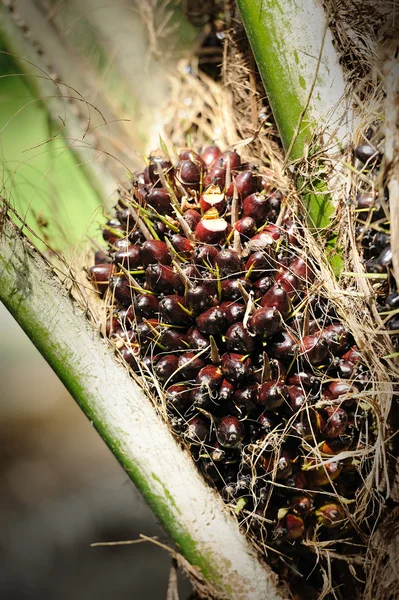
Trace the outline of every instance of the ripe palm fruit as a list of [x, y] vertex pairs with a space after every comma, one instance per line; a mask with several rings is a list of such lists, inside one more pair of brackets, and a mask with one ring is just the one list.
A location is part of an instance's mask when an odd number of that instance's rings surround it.
[[345, 518], [345, 512], [342, 506], [337, 503], [333, 502], [324, 505], [319, 508], [315, 511], [315, 514], [319, 523], [323, 526], [329, 529], [340, 527], [342, 525]]
[[[200, 153], [184, 148], [176, 165], [166, 157], [152, 156], [147, 168], [136, 177], [130, 197], [123, 197], [116, 208], [116, 218], [108, 220], [103, 235], [109, 250], [98, 252], [88, 275], [107, 302], [107, 334], [133, 370], [139, 372], [141, 367], [156, 378], [173, 433], [186, 442], [204, 476], [231, 501], [245, 500], [250, 508], [249, 527], [259, 534], [275, 535], [286, 551], [298, 544], [308, 529], [315, 535], [343, 520], [342, 508], [333, 496], [333, 486], [349, 487], [353, 498], [356, 493], [356, 471], [337, 459], [338, 453], [356, 446], [370, 434], [368, 417], [357, 398], [367, 383], [368, 373], [361, 363], [361, 354], [328, 300], [319, 295], [316, 269], [301, 248], [301, 225], [284, 202], [284, 194], [272, 188], [269, 175], [242, 162], [238, 154], [211, 146]], [[380, 230], [369, 237], [375, 248], [375, 263], [385, 272], [391, 271], [388, 237]], [[374, 197], [359, 199], [359, 205], [383, 218]], [[386, 309], [397, 310], [399, 303], [397, 290], [393, 287], [386, 296]], [[320, 507], [322, 494], [329, 494], [332, 500]]]
[[236, 448], [240, 446], [245, 436], [245, 426], [236, 416], [226, 415], [220, 421], [216, 429], [216, 435], [220, 445], [226, 448]]

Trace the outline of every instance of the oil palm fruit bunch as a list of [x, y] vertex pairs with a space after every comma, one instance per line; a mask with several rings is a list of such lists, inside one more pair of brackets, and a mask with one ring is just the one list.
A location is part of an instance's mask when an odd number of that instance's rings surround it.
[[[358, 146], [355, 150], [355, 156], [356, 162], [362, 174], [361, 188], [355, 199], [356, 221], [356, 237], [362, 252], [365, 268], [370, 275], [376, 295], [377, 304], [389, 331], [399, 330], [399, 316], [397, 312], [399, 305], [398, 283], [395, 279], [392, 268], [392, 254], [390, 232], [390, 208], [388, 187], [384, 188], [382, 195], [377, 190], [381, 187], [375, 184], [380, 178], [380, 171], [382, 156], [373, 145], [366, 143]], [[394, 334], [391, 338], [397, 346], [399, 342], [399, 336]], [[372, 274], [376, 274], [373, 280]]]
[[352, 459], [339, 456], [364, 444], [370, 419], [358, 399], [368, 385], [368, 375], [350, 333], [339, 320], [329, 299], [322, 294], [316, 271], [302, 248], [301, 220], [294, 217], [283, 193], [275, 188], [263, 167], [244, 162], [238, 153], [209, 146], [200, 153], [190, 149], [183, 150], [174, 164], [167, 156], [154, 155], [128, 188], [120, 191], [114, 217], [108, 220], [102, 234], [109, 247], [98, 251], [89, 275], [106, 303], [107, 317], [106, 332], [129, 365], [162, 397], [172, 430], [188, 446], [206, 479], [219, 490], [224, 498], [246, 516], [252, 532], [289, 553], [311, 531], [324, 538], [347, 535], [349, 511], [340, 500], [354, 498], [362, 480]]

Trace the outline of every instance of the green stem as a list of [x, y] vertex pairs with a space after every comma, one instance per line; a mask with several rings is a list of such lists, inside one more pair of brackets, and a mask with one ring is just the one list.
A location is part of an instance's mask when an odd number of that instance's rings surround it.
[[[344, 78], [328, 27], [328, 18], [319, 0], [308, 0], [302, 3], [295, 0], [237, 0], [244, 24], [287, 155], [288, 161], [298, 161], [305, 157], [313, 135], [323, 132], [323, 147], [331, 147], [335, 153], [347, 142], [352, 126], [352, 113], [346, 101]], [[311, 227], [323, 227], [329, 223], [329, 218], [334, 209], [326, 182], [322, 180], [312, 182], [303, 179], [298, 183], [311, 191], [304, 194], [304, 201], [309, 213], [309, 219]]]

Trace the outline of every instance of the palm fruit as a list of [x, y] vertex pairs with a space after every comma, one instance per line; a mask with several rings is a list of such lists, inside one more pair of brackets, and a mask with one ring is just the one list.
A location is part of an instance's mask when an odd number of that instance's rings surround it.
[[[357, 165], [362, 175], [361, 190], [354, 200], [356, 220], [356, 238], [363, 257], [365, 269], [370, 275], [376, 297], [378, 310], [384, 314], [385, 325], [395, 346], [399, 346], [399, 334], [394, 332], [399, 329], [399, 320], [395, 312], [399, 305], [398, 283], [395, 279], [393, 270], [390, 228], [390, 213], [389, 186], [385, 187], [380, 197], [376, 190], [375, 182], [380, 176], [381, 155], [370, 143], [362, 143], [355, 150], [355, 157]], [[376, 278], [372, 278], [372, 274], [376, 274]]]
[[[340, 321], [330, 301], [318, 293], [317, 272], [301, 248], [301, 224], [294, 218], [281, 191], [272, 188], [261, 167], [245, 164], [236, 151], [224, 152], [212, 145], [200, 153], [190, 149], [182, 150], [176, 165], [164, 156], [153, 156], [143, 173], [137, 174], [129, 190], [120, 193], [115, 219], [108, 220], [103, 232], [109, 250], [98, 253], [89, 274], [98, 293], [106, 300], [107, 332], [134, 372], [145, 367], [147, 384], [156, 395], [161, 391], [172, 431], [186, 444], [207, 481], [215, 486], [229, 502], [243, 499], [251, 532], [283, 547], [287, 556], [309, 531], [318, 536], [342, 522], [344, 512], [333, 490], [344, 486], [348, 497], [355, 498], [358, 483], [347, 463], [340, 461], [338, 454], [358, 445], [365, 436], [368, 418], [358, 399], [369, 377], [351, 335]], [[386, 239], [373, 240], [379, 247], [381, 269], [390, 269]], [[385, 302], [397, 309], [398, 294], [393, 289]], [[318, 494], [331, 495], [331, 501], [321, 507]], [[366, 207], [375, 206], [369, 198], [360, 200]], [[376, 165], [374, 155], [369, 153], [368, 162]]]

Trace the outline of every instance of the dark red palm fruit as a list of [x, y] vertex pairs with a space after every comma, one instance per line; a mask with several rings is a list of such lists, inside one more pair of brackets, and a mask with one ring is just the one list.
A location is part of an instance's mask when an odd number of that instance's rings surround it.
[[348, 423], [348, 416], [346, 412], [343, 408], [334, 406], [335, 407], [326, 407], [324, 411], [325, 415], [325, 424], [321, 431], [322, 434], [329, 438], [335, 438], [344, 434], [346, 430]]
[[307, 411], [301, 411], [295, 419], [291, 423], [290, 435], [302, 441], [314, 442], [316, 436], [319, 430], [317, 420], [314, 416], [314, 412], [310, 412], [308, 416]]
[[365, 268], [368, 273], [375, 273], [380, 274], [385, 272], [385, 271], [384, 267], [380, 264], [379, 264], [375, 258], [370, 258], [365, 264]]
[[250, 280], [258, 280], [260, 276], [265, 276], [267, 271], [273, 272], [274, 270], [273, 260], [267, 252], [259, 250], [253, 253], [248, 259], [245, 265], [245, 270], [249, 275]]
[[235, 387], [234, 386], [231, 382], [224, 378], [220, 386], [218, 396], [218, 402], [220, 403], [224, 403], [230, 400], [233, 396], [235, 391]]
[[259, 388], [257, 400], [257, 405], [264, 410], [274, 410], [282, 406], [288, 400], [288, 394], [286, 386], [281, 381], [275, 380], [264, 382]]
[[202, 334], [209, 335], [216, 335], [225, 331], [228, 324], [224, 313], [219, 306], [215, 306], [210, 308], [198, 316], [196, 320], [197, 327]]
[[305, 526], [303, 518], [292, 513], [288, 513], [285, 518], [285, 526], [286, 534], [285, 536], [287, 541], [292, 542], [300, 538], [303, 534], [305, 530]]
[[109, 286], [112, 293], [115, 298], [119, 302], [124, 306], [128, 306], [132, 303], [133, 297], [132, 289], [129, 284], [127, 279], [123, 276], [112, 276], [109, 281]]
[[223, 416], [216, 427], [216, 436], [220, 445], [226, 448], [239, 448], [244, 440], [245, 434], [245, 425], [236, 417], [231, 415]]
[[89, 272], [90, 279], [94, 283], [97, 288], [101, 290], [105, 290], [108, 285], [110, 279], [114, 270], [114, 265], [111, 263], [104, 264], [97, 264], [90, 267]]
[[215, 408], [215, 404], [217, 393], [217, 391], [213, 391], [209, 389], [195, 387], [191, 392], [190, 398], [192, 404], [194, 408], [201, 409], [209, 411]]
[[269, 197], [270, 204], [273, 214], [273, 216], [277, 217], [279, 215], [281, 207], [281, 203], [282, 201], [285, 197], [283, 193], [279, 190], [276, 190], [270, 194]]
[[219, 307], [223, 312], [225, 316], [229, 326], [230, 326], [236, 322], [241, 321], [244, 317], [246, 309], [245, 305], [237, 302], [229, 301], [223, 301]]
[[113, 246], [116, 250], [117, 251], [121, 250], [125, 250], [129, 248], [132, 244], [129, 238], [120, 238], [114, 242]]
[[286, 318], [292, 310], [291, 303], [289, 296], [286, 290], [280, 284], [276, 283], [268, 290], [261, 300], [261, 306], [264, 307], [271, 308], [275, 307], [281, 314], [283, 318]]
[[296, 352], [298, 350], [298, 346], [293, 336], [289, 332], [285, 331], [281, 331], [271, 340], [270, 347], [270, 355], [274, 358], [282, 361], [290, 363]]
[[323, 338], [326, 340], [331, 351], [334, 355], [341, 354], [348, 348], [349, 337], [349, 333], [342, 324], [338, 323], [334, 323], [334, 324], [327, 326], [322, 331]]
[[101, 265], [109, 263], [112, 261], [111, 257], [109, 256], [105, 250], [97, 250], [95, 253], [95, 265]]
[[[341, 396], [350, 394], [351, 395], [358, 393], [359, 390], [355, 386], [348, 382], [341, 380], [337, 380], [339, 381], [334, 381], [329, 384], [328, 389], [331, 394], [332, 398], [336, 399], [341, 397]], [[342, 404], [344, 406], [348, 406], [352, 404], [356, 400], [353, 398], [348, 398], [348, 400], [344, 400]]]
[[130, 307], [126, 315], [126, 319], [132, 323], [135, 317], [146, 318], [151, 318], [155, 316], [158, 311], [159, 301], [155, 295], [142, 293], [135, 295], [133, 304], [134, 310]]
[[351, 445], [353, 441], [353, 435], [346, 434], [335, 438], [330, 438], [322, 442], [319, 447], [321, 453], [327, 455], [334, 456], [348, 449]]
[[369, 144], [360, 144], [355, 150], [355, 156], [361, 163], [369, 165], [373, 165], [378, 161], [379, 155], [377, 150]]
[[252, 288], [251, 282], [246, 279], [242, 278], [238, 278], [236, 279], [226, 279], [221, 281], [222, 298], [224, 301], [231, 300], [231, 301], [242, 300], [243, 296], [240, 287], [242, 287], [246, 292], [250, 292]]
[[186, 150], [182, 150], [179, 154], [179, 157], [180, 161], [184, 161], [188, 160], [200, 166], [202, 170], [206, 170], [207, 166], [205, 162], [201, 156], [196, 152], [190, 149], [184, 149]]
[[241, 159], [238, 153], [234, 150], [232, 151], [227, 151], [223, 152], [219, 158], [218, 163], [225, 168], [227, 167], [228, 159], [230, 162], [230, 169], [233, 170], [237, 169], [241, 164]]
[[156, 319], [148, 319], [148, 320], [137, 323], [135, 327], [138, 338], [139, 336], [141, 346], [147, 346], [157, 340], [158, 340], [160, 335], [159, 330], [159, 321]]
[[270, 277], [265, 276], [253, 282], [253, 286], [254, 294], [255, 299], [259, 299], [263, 297], [266, 293], [272, 286], [274, 282], [272, 278]]
[[123, 265], [126, 269], [131, 270], [138, 268], [142, 264], [142, 260], [139, 245], [129, 245], [127, 248], [116, 251], [113, 256], [113, 260], [116, 265]]
[[287, 376], [287, 370], [284, 364], [279, 360], [272, 358], [273, 359], [269, 359], [271, 370], [272, 379], [281, 381], [283, 384], [286, 380]]
[[207, 166], [209, 167], [213, 163], [220, 157], [222, 153], [218, 146], [214, 145], [212, 145], [207, 147], [202, 151], [201, 157], [206, 165]]
[[211, 166], [210, 169], [203, 179], [203, 187], [205, 190], [212, 185], [217, 185], [222, 191], [225, 186], [226, 172], [225, 167], [218, 164], [218, 160], [216, 163]]
[[154, 292], [158, 294], [172, 294], [174, 291], [178, 293], [184, 292], [184, 284], [181, 278], [171, 267], [157, 263], [158, 264], [152, 264], [147, 267], [145, 274], [146, 282], [146, 286]]
[[258, 186], [259, 178], [250, 170], [244, 170], [237, 174], [234, 178], [229, 187], [227, 191], [227, 196], [232, 197], [234, 193], [234, 189], [237, 189], [238, 198], [242, 201], [248, 196], [258, 191]]
[[190, 408], [192, 403], [190, 396], [191, 390], [187, 385], [179, 383], [168, 387], [165, 394], [167, 406], [168, 409], [173, 411], [179, 414], [183, 414]]
[[342, 355], [342, 359], [346, 361], [348, 361], [354, 364], [356, 364], [361, 361], [362, 357], [362, 356], [356, 345], [350, 348], [346, 353]]
[[294, 274], [287, 271], [280, 271], [275, 277], [276, 284], [278, 284], [285, 289], [290, 299], [298, 297], [298, 292], [300, 288], [300, 283], [298, 279]]
[[252, 362], [250, 358], [240, 354], [234, 353], [224, 353], [221, 358], [221, 366], [224, 377], [236, 385], [241, 382], [251, 374], [252, 368]]
[[[202, 392], [209, 393], [215, 392], [219, 389], [221, 384], [223, 380], [223, 376], [222, 372], [220, 368], [214, 365], [207, 365], [200, 370], [196, 378], [197, 389], [201, 390]], [[213, 395], [217, 396], [217, 394], [211, 394]]]
[[321, 334], [315, 334], [313, 335], [304, 336], [300, 341], [300, 353], [314, 366], [318, 366], [324, 363], [328, 356], [329, 351], [329, 347], [327, 341], [323, 338]]
[[146, 200], [146, 204], [148, 204], [157, 211], [161, 215], [173, 215], [173, 209], [169, 192], [165, 188], [161, 187], [154, 187], [147, 195]]
[[185, 299], [183, 296], [175, 295], [170, 295], [164, 297], [159, 303], [159, 310], [160, 316], [165, 323], [167, 323], [182, 326], [189, 326], [192, 321], [192, 317], [185, 311]]
[[275, 308], [259, 308], [252, 314], [248, 322], [248, 328], [250, 332], [263, 339], [265, 339], [274, 335], [281, 329], [282, 323], [281, 313]]
[[[193, 209], [189, 209], [185, 211], [183, 216], [185, 221], [188, 225], [192, 232], [193, 231], [194, 231], [201, 219], [201, 214], [197, 211]], [[183, 230], [182, 233], [184, 233]]]
[[206, 286], [202, 284], [194, 285], [187, 290], [185, 298], [186, 300], [186, 305], [189, 310], [197, 314], [203, 312], [209, 308], [213, 301], [213, 299], [208, 290]]
[[143, 171], [143, 172], [138, 175], [137, 178], [137, 184], [140, 185], [147, 185], [151, 183], [151, 181], [149, 175], [149, 168], [150, 167], [146, 166]]
[[199, 190], [200, 183], [203, 175], [204, 169], [202, 162], [194, 162], [191, 160], [181, 160], [178, 164], [175, 173], [177, 180], [181, 183], [184, 188]]
[[297, 495], [293, 497], [290, 501], [290, 507], [292, 512], [297, 515], [305, 518], [309, 515], [313, 508], [313, 501], [311, 497], [301, 494], [303, 495]]
[[251, 217], [244, 217], [237, 221], [234, 225], [234, 229], [239, 232], [241, 241], [244, 242], [251, 238], [256, 234], [257, 228], [255, 220]]
[[302, 387], [294, 385], [288, 385], [286, 389], [287, 389], [291, 408], [295, 413], [302, 408], [307, 398], [307, 394]]
[[249, 354], [254, 350], [255, 346], [255, 342], [253, 337], [249, 333], [244, 326], [242, 322], [238, 322], [230, 326], [225, 335], [226, 344], [229, 352], [236, 352], [242, 354]]
[[179, 329], [167, 328], [162, 328], [160, 342], [167, 350], [171, 351], [180, 350], [185, 350], [192, 346], [191, 345], [188, 335], [184, 333]]
[[340, 504], [333, 502], [324, 505], [318, 508], [315, 512], [316, 517], [319, 524], [329, 529], [333, 529], [342, 526], [345, 519], [345, 510]]
[[[356, 209], [366, 211], [362, 220], [366, 220], [368, 217], [368, 211], [375, 206], [375, 198], [373, 194], [368, 193], [359, 194], [356, 198], [355, 205]], [[362, 218], [362, 215], [358, 215], [358, 218]]]
[[309, 475], [313, 485], [323, 487], [327, 485], [332, 481], [335, 481], [341, 473], [343, 468], [343, 463], [340, 461], [333, 460], [325, 464], [317, 467], [309, 471]]
[[154, 220], [153, 223], [153, 227], [156, 234], [160, 240], [161, 241], [165, 241], [165, 235], [169, 233], [169, 229], [165, 224], [165, 223], [160, 220]]
[[205, 245], [198, 245], [194, 251], [193, 258], [194, 264], [203, 267], [214, 266], [214, 262], [217, 254], [219, 250], [213, 246]]
[[184, 433], [184, 437], [185, 441], [192, 445], [201, 445], [205, 443], [209, 440], [209, 426], [205, 420], [201, 416], [197, 416], [190, 419], [187, 423], [187, 428]]
[[198, 329], [193, 327], [188, 330], [187, 334], [190, 348], [201, 350], [208, 348], [210, 344], [209, 339], [204, 336]]
[[282, 450], [277, 458], [275, 453], [265, 453], [261, 455], [261, 462], [262, 466], [266, 473], [273, 476], [275, 480], [280, 481], [289, 477], [292, 473], [292, 463], [291, 461], [292, 457], [289, 452]]
[[112, 244], [120, 238], [124, 237], [124, 227], [122, 223], [117, 219], [111, 219], [107, 221], [105, 226], [102, 232], [103, 239], [110, 244]]
[[285, 487], [280, 489], [281, 493], [285, 495], [291, 496], [294, 494], [298, 494], [298, 492], [307, 488], [308, 488], [307, 480], [303, 472], [298, 470], [294, 470], [292, 474], [281, 482]]
[[148, 167], [148, 175], [150, 180], [154, 187], [162, 187], [162, 183], [159, 176], [158, 169], [160, 167], [165, 175], [166, 179], [171, 179], [174, 174], [174, 170], [171, 162], [163, 157], [151, 157]]
[[225, 211], [226, 205], [226, 198], [224, 192], [222, 192], [219, 186], [215, 185], [211, 185], [206, 189], [200, 197], [199, 201], [201, 209], [205, 212], [211, 209], [216, 209], [220, 215]]
[[203, 279], [202, 275], [199, 268], [195, 265], [191, 263], [187, 262], [186, 263], [182, 263], [180, 266], [183, 272], [186, 279], [189, 280], [190, 284], [196, 284], [201, 280]]
[[302, 284], [308, 283], [312, 283], [315, 279], [315, 275], [310, 266], [307, 260], [300, 257], [296, 257], [293, 261], [289, 263], [288, 270], [294, 274]]
[[187, 259], [191, 259], [194, 249], [194, 245], [189, 239], [182, 235], [178, 234], [175, 234], [171, 236], [170, 240], [173, 246], [176, 251], [182, 258]]
[[297, 223], [290, 220], [285, 220], [284, 227], [289, 244], [293, 246], [301, 245], [301, 237], [300, 228]]
[[273, 413], [268, 411], [264, 411], [257, 419], [262, 428], [263, 432], [269, 433], [274, 429], [276, 425], [275, 421], [275, 417]]
[[[137, 226], [130, 231], [129, 232], [128, 238], [130, 243], [133, 244], [142, 244], [145, 240], [144, 236], [140, 229]], [[115, 241], [114, 246], [116, 243]]]
[[224, 241], [228, 233], [228, 224], [226, 220], [221, 218], [209, 218], [203, 217], [194, 230], [197, 241], [207, 244], [218, 244]]
[[386, 298], [385, 302], [387, 307], [391, 310], [395, 310], [399, 309], [399, 293], [396, 291], [392, 291]]
[[158, 240], [148, 240], [141, 246], [140, 250], [141, 260], [144, 267], [146, 267], [152, 264], [157, 263], [164, 265], [171, 265], [171, 258], [168, 247], [166, 243]]
[[215, 264], [219, 269], [220, 276], [224, 277], [232, 275], [237, 275], [243, 270], [244, 266], [242, 259], [238, 253], [234, 250], [230, 248], [226, 248], [228, 249], [223, 249], [218, 252], [215, 258]]
[[340, 378], [345, 379], [351, 379], [354, 373], [354, 364], [348, 361], [346, 361], [342, 359], [335, 359], [334, 361], [334, 365], [337, 371], [337, 374]]
[[[271, 250], [275, 245], [274, 239], [272, 235], [267, 231], [263, 230], [252, 237], [247, 244], [248, 250], [252, 252], [262, 251], [271, 254]], [[276, 260], [270, 256], [269, 261], [270, 264], [274, 269], [276, 265]]]
[[376, 260], [378, 264], [382, 266], [383, 267], [387, 267], [391, 266], [392, 262], [393, 255], [391, 246], [389, 243], [380, 253]]
[[305, 389], [309, 388], [313, 385], [314, 381], [314, 377], [310, 374], [301, 370], [300, 372], [294, 374], [289, 377], [288, 381], [289, 385], [298, 386]]
[[122, 321], [118, 320], [114, 315], [113, 317], [109, 317], [106, 319], [105, 330], [105, 335], [108, 337], [118, 334], [123, 330], [120, 327], [120, 322]]
[[169, 354], [170, 355], [163, 356], [158, 359], [154, 367], [154, 371], [159, 380], [164, 384], [168, 380], [172, 384], [177, 375], [176, 372], [178, 368], [178, 356], [173, 355]]
[[244, 198], [242, 205], [242, 211], [243, 217], [250, 217], [254, 219], [258, 227], [262, 226], [266, 222], [271, 211], [269, 199], [264, 194], [260, 193], [254, 193]]
[[257, 384], [245, 385], [244, 383], [245, 387], [237, 389], [234, 394], [234, 403], [240, 413], [245, 415], [254, 412], [256, 408], [256, 404], [258, 391], [259, 386]]
[[178, 363], [180, 372], [183, 379], [188, 380], [195, 379], [199, 372], [206, 365], [205, 361], [195, 352], [189, 351], [181, 355]]
[[119, 350], [119, 352], [122, 357], [127, 363], [134, 371], [139, 371], [139, 353], [136, 348], [133, 348], [129, 346], [123, 346]]
[[274, 224], [269, 224], [261, 229], [263, 232], [269, 235], [276, 241], [280, 239], [282, 235], [282, 228]]

